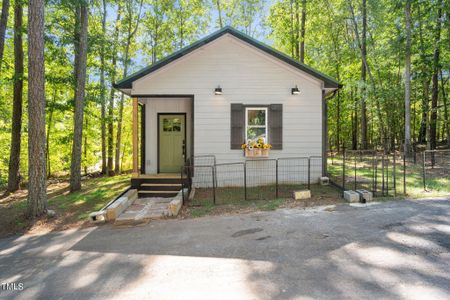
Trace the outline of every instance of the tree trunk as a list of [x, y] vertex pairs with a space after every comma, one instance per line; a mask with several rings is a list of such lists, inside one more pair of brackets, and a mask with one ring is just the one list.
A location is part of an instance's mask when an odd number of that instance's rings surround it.
[[410, 81], [411, 73], [411, 0], [406, 0], [405, 11], [406, 42], [405, 55], [405, 104], [405, 131], [404, 150], [404, 154], [408, 157], [410, 157], [412, 153], [411, 142], [411, 116], [410, 112], [411, 106], [410, 102], [411, 92], [411, 79]]
[[[113, 161], [114, 147], [113, 143], [114, 129], [114, 124], [113, 120], [114, 114], [114, 98], [115, 94], [113, 88], [111, 88], [110, 95], [108, 111], [108, 136], [107, 163], [108, 175], [110, 176], [114, 175]], [[115, 29], [113, 45], [112, 66], [111, 82], [114, 82], [116, 77], [117, 53], [116, 53], [119, 36], [119, 22], [121, 18], [121, 6], [119, 2], [117, 16], [115, 25]]]
[[[105, 48], [104, 43], [101, 43], [100, 56], [100, 64], [101, 62], [100, 71], [100, 76], [101, 98], [101, 144], [102, 162], [101, 173], [106, 175], [107, 171], [107, 167], [106, 146], [106, 96], [105, 73]], [[106, 39], [106, 23], [107, 13], [106, 0], [101, 1], [103, 5], [102, 24], [102, 33], [104, 38]]]
[[295, 50], [294, 44], [295, 46], [294, 29], [294, 14], [293, 1], [295, 0], [290, 0], [290, 32], [291, 50], [291, 56], [294, 57], [295, 57]]
[[14, 78], [14, 85], [13, 106], [12, 121], [11, 142], [8, 179], [8, 183], [7, 192], [13, 192], [19, 189], [20, 179], [20, 172], [19, 174], [20, 164], [21, 138], [22, 120], [23, 75], [24, 71], [23, 62], [24, 58], [22, 36], [22, 29], [23, 9], [21, 1], [16, 1], [14, 8], [14, 13], [15, 17], [14, 22], [14, 67], [15, 71]]
[[367, 95], [366, 84], [366, 76], [367, 68], [366, 70], [367, 48], [367, 9], [366, 0], [362, 0], [362, 28], [361, 51], [361, 77], [362, 81], [361, 98], [361, 146], [364, 150], [368, 149], [367, 136], [367, 116], [366, 99]]
[[294, 33], [295, 31], [294, 37], [295, 41], [294, 46], [294, 51], [295, 53], [294, 58], [298, 60], [300, 59], [300, 17], [299, 4], [299, 0], [295, 0], [295, 28]]
[[307, 2], [308, 1], [304, 0], [302, 2], [302, 7], [301, 26], [301, 33], [300, 52], [300, 60], [303, 64], [304, 63], [305, 51], [305, 38], [306, 26], [305, 28], [306, 22], [306, 6]]
[[[86, 177], [88, 174], [87, 156], [88, 150], [88, 135], [86, 134], [85, 133], [83, 137], [84, 141], [83, 152], [84, 160], [83, 158], [84, 164], [84, 173]], [[84, 119], [84, 128], [87, 129], [89, 125], [89, 119], [85, 114]]]
[[449, 119], [447, 101], [447, 96], [445, 90], [445, 83], [443, 75], [442, 69], [440, 69], [441, 85], [441, 90], [443, 103], [444, 109], [444, 122], [445, 132], [445, 136], [447, 143], [447, 145], [450, 149], [450, 130], [449, 125], [450, 127]]
[[[381, 138], [383, 142], [383, 147], [386, 152], [388, 146], [386, 143], [387, 136], [386, 133], [386, 129], [384, 124], [383, 117], [381, 110], [381, 105], [379, 100], [376, 93], [378, 93], [375, 81], [368, 64], [366, 54], [363, 50], [362, 44], [360, 39], [359, 34], [358, 28], [351, 0], [349, 0], [348, 3], [352, 17], [357, 44], [360, 50], [361, 56], [365, 71], [367, 71], [376, 100], [376, 106], [377, 116], [379, 120], [379, 124], [381, 133]], [[367, 129], [367, 123], [366, 126]], [[366, 135], [367, 137], [367, 132]]]
[[430, 132], [429, 141], [430, 139], [429, 148], [432, 150], [436, 149], [437, 141], [436, 139], [437, 121], [438, 92], [439, 87], [438, 86], [439, 61], [440, 51], [439, 47], [441, 26], [442, 8], [442, 1], [438, 1], [438, 17], [436, 26], [435, 39], [435, 45], [433, 61], [432, 89], [431, 107], [430, 124]]
[[5, 35], [7, 24], [9, 12], [10, 2], [9, 0], [3, 0], [2, 7], [2, 11], [0, 19], [0, 75], [1, 73], [1, 68], [3, 59], [5, 40]]
[[80, 23], [79, 38], [76, 71], [76, 87], [75, 96], [74, 119], [73, 144], [72, 147], [71, 172], [70, 177], [70, 191], [73, 192], [81, 189], [81, 162], [82, 140], [83, 123], [84, 101], [85, 94], [86, 72], [87, 50], [88, 20], [88, 8], [85, 4], [80, 7], [80, 18], [79, 25]]
[[[141, 0], [139, 10], [137, 15], [136, 22], [133, 28], [132, 19], [132, 10], [129, 11], [130, 16], [129, 17], [128, 27], [127, 34], [127, 41], [125, 46], [123, 66], [124, 66], [123, 77], [126, 78], [127, 74], [129, 62], [129, 51], [131, 44], [132, 39], [137, 31], [139, 25], [142, 6], [143, 2]], [[120, 156], [121, 151], [122, 131], [123, 112], [124, 108], [124, 94], [122, 93], [119, 104], [118, 120], [117, 131], [116, 150], [115, 157], [115, 173], [120, 175], [121, 169], [121, 165], [120, 161], [121, 155]]]
[[47, 177], [48, 179], [51, 175], [51, 170], [50, 151], [50, 137], [51, 131], [53, 124], [53, 118], [55, 101], [56, 101], [57, 90], [55, 89], [54, 91], [53, 98], [52, 102], [49, 107], [49, 114], [47, 128], [47, 133], [46, 138], [47, 142], [46, 146], [47, 164]]
[[44, 58], [44, 0], [34, 0], [29, 2], [28, 11], [28, 94], [28, 163], [29, 167], [28, 174], [28, 189], [27, 214], [30, 219], [43, 214], [47, 208], [46, 189], [46, 152], [45, 119], [45, 81]]
[[220, 0], [216, 0], [216, 4], [218, 12], [219, 24], [220, 28], [223, 28], [222, 13], [221, 11]]

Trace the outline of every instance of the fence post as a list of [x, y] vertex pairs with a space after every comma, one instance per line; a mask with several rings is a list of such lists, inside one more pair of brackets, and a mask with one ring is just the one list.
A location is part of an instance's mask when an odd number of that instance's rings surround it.
[[355, 153], [354, 155], [354, 189], [356, 192], [357, 186], [356, 178], [357, 176], [357, 157]]
[[427, 191], [426, 186], [426, 178], [425, 167], [426, 151], [423, 151], [423, 158], [422, 165], [423, 181], [423, 185], [424, 191]]
[[345, 172], [346, 170], [345, 171], [346, 154], [346, 150], [344, 146], [343, 151], [343, 164], [342, 181], [343, 191], [345, 191]]
[[390, 163], [389, 158], [389, 154], [387, 154], [386, 157], [387, 157], [386, 162], [386, 196], [389, 196], [389, 161]]
[[382, 158], [382, 196], [386, 195], [385, 194], [385, 164], [384, 153], [383, 151]]
[[406, 158], [404, 153], [403, 158], [403, 194], [406, 195]]
[[244, 162], [244, 198], [246, 202], [247, 200], [247, 181], [246, 172], [247, 174], [246, 169], [246, 162]]
[[308, 190], [310, 190], [310, 166], [311, 168], [310, 163], [310, 157], [308, 157]]
[[214, 180], [215, 176], [215, 168], [213, 167], [211, 167], [213, 178], [213, 203], [215, 206], [216, 202], [216, 193], [215, 178]]
[[182, 197], [182, 205], [184, 205], [184, 201], [185, 197], [184, 192], [184, 188], [183, 173], [183, 168], [185, 167], [181, 167], [180, 177], [181, 181], [181, 185]]
[[394, 194], [394, 198], [396, 195], [396, 152], [394, 148], [393, 157], [393, 180]]
[[374, 153], [374, 172], [373, 193], [374, 197], [377, 191], [377, 187], [378, 165], [378, 158], [376, 150]]
[[276, 200], [278, 197], [279, 192], [278, 187], [278, 159], [276, 159]]

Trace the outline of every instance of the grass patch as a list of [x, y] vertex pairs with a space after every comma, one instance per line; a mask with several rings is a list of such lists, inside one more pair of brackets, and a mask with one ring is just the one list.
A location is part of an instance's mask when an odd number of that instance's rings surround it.
[[130, 185], [130, 179], [129, 175], [120, 175], [112, 177], [100, 177], [83, 180], [81, 190], [73, 193], [69, 193], [69, 186], [67, 181], [49, 184], [47, 191], [49, 209], [55, 210], [57, 214], [57, 218], [49, 219], [45, 217], [32, 222], [25, 217], [26, 207], [26, 191], [21, 191], [1, 200], [0, 205], [0, 237], [10, 234], [18, 233], [22, 233], [30, 229], [39, 231], [38, 227], [46, 227], [46, 230], [60, 230], [86, 223], [89, 213], [100, 209], [117, 196]]

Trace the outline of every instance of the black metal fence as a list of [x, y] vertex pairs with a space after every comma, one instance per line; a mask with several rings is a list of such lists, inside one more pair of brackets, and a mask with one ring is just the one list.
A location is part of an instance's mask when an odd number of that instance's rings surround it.
[[293, 192], [297, 190], [310, 189], [312, 184], [317, 184], [322, 173], [322, 157], [317, 156], [307, 157], [295, 157], [272, 159], [249, 159], [244, 162], [226, 163], [217, 163], [213, 155], [190, 158], [182, 169], [181, 174], [183, 188], [187, 188], [189, 192], [195, 188], [194, 197], [190, 200], [192, 205], [210, 203], [216, 204], [231, 203], [249, 200], [266, 200], [291, 197]]
[[434, 187], [439, 189], [439, 184], [435, 183], [450, 178], [450, 150], [428, 150], [421, 152], [414, 152], [407, 156], [401, 151], [393, 151], [390, 153], [385, 153], [381, 151], [369, 150], [345, 150], [339, 153], [333, 152], [328, 153], [327, 175], [333, 184], [344, 190], [353, 189], [365, 189], [373, 192], [374, 196], [395, 196], [398, 194], [407, 194], [408, 189], [418, 189], [421, 185], [424, 191], [428, 191]]

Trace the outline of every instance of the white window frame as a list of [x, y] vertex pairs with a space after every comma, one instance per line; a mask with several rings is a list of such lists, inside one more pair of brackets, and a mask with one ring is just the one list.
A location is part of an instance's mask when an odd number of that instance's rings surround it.
[[[266, 143], [269, 143], [269, 139], [268, 120], [268, 108], [266, 107], [245, 107], [245, 142], [246, 144], [248, 140], [247, 131], [248, 133], [248, 128], [265, 128], [266, 130], [266, 136], [265, 134]], [[265, 112], [265, 125], [248, 125], [248, 111], [250, 110], [264, 110]]]

